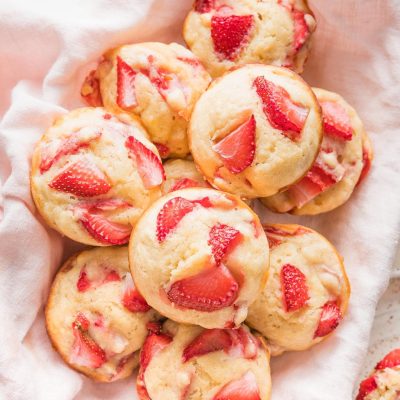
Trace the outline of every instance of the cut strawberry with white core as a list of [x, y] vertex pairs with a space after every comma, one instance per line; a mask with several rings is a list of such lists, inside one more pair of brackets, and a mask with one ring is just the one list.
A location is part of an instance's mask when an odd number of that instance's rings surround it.
[[305, 14], [301, 11], [294, 9], [292, 12], [294, 23], [294, 49], [297, 53], [303, 46], [307, 40], [310, 35], [310, 31], [305, 19]]
[[363, 400], [372, 392], [378, 387], [377, 384], [375, 376], [370, 376], [360, 383], [359, 392], [356, 398], [356, 400]]
[[294, 141], [298, 141], [301, 137], [301, 133], [308, 115], [309, 110], [291, 99], [289, 93], [283, 88], [270, 81], [266, 80], [263, 76], [259, 76], [254, 80], [254, 84], [256, 91], [262, 102], [264, 112], [271, 126], [276, 129], [281, 130], [283, 135]]
[[132, 312], [148, 312], [151, 308], [136, 288], [133, 282], [131, 275], [128, 273], [124, 279], [122, 302], [125, 308]]
[[117, 57], [117, 105], [123, 109], [133, 108], [137, 106], [136, 91], [135, 86], [136, 72], [123, 60], [119, 57]]
[[339, 324], [342, 319], [342, 315], [341, 311], [336, 302], [330, 301], [323, 306], [320, 318], [320, 322], [314, 335], [315, 338], [319, 337], [323, 337], [329, 334], [335, 330]]
[[235, 279], [227, 268], [222, 264], [218, 267], [214, 266], [210, 267], [196, 275], [174, 282], [167, 293], [168, 299], [177, 306], [189, 309], [206, 312], [211, 312], [225, 308], [233, 304], [236, 299], [238, 294], [239, 286]]
[[348, 141], [352, 140], [353, 134], [353, 129], [351, 125], [351, 121], [349, 116], [343, 106], [342, 106], [336, 102], [322, 101], [320, 103], [323, 113], [324, 133], [329, 135], [337, 139], [342, 140]]
[[107, 181], [105, 174], [94, 164], [84, 159], [69, 165], [63, 170], [49, 183], [49, 187], [55, 190], [68, 193], [82, 197], [92, 197], [107, 193], [111, 189], [111, 185]]
[[89, 290], [94, 289], [107, 283], [120, 281], [121, 279], [119, 275], [112, 267], [106, 266], [99, 266], [94, 270], [90, 270], [85, 266], [81, 269], [79, 277], [77, 281], [77, 289], [81, 292], [85, 292]]
[[141, 142], [132, 136], [129, 136], [126, 141], [125, 145], [129, 151], [129, 156], [136, 161], [137, 168], [140, 176], [146, 189], [150, 189], [159, 186], [165, 179], [165, 173], [161, 162], [157, 155], [149, 149]]
[[225, 224], [217, 224], [212, 227], [210, 231], [210, 235], [208, 243], [211, 247], [213, 256], [217, 266], [219, 266], [224, 259], [239, 243], [243, 236], [238, 230]]
[[236, 59], [240, 53], [240, 52], [249, 41], [251, 32], [254, 26], [254, 19], [253, 15], [214, 15], [211, 20], [211, 35], [213, 42], [215, 51], [221, 60], [227, 59], [232, 61]]
[[225, 167], [232, 173], [237, 174], [243, 171], [252, 164], [255, 155], [256, 121], [253, 114], [248, 120], [216, 144], [211, 147], [220, 156]]
[[213, 400], [261, 400], [258, 384], [255, 376], [252, 371], [248, 371], [240, 378], [232, 381], [223, 386], [213, 398]]
[[284, 308], [286, 312], [291, 312], [296, 311], [304, 307], [309, 299], [307, 283], [306, 276], [296, 267], [290, 264], [285, 264], [282, 268], [280, 274], [281, 288], [283, 296], [283, 300]]

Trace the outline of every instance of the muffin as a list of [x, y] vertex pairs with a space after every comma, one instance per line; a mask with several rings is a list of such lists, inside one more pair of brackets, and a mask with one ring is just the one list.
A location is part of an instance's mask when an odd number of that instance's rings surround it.
[[116, 112], [126, 112], [132, 115], [139, 116], [143, 124], [148, 131], [152, 142], [157, 146], [162, 157], [185, 157], [189, 152], [187, 140], [187, 126], [194, 104], [210, 83], [211, 78], [197, 58], [190, 51], [175, 43], [167, 44], [151, 42], [122, 46], [108, 51], [103, 57], [96, 71], [91, 72], [82, 87], [81, 94], [90, 104], [98, 102], [111, 111]]
[[126, 247], [97, 248], [81, 252], [68, 259], [57, 274], [51, 288], [46, 308], [46, 327], [54, 348], [70, 367], [98, 381], [108, 382], [128, 377], [138, 364], [138, 353], [147, 335], [147, 323], [157, 320], [158, 314], [151, 309], [135, 287], [129, 269], [128, 252]]
[[267, 283], [262, 293], [249, 308], [247, 323], [262, 334], [267, 340], [271, 348], [272, 355], [278, 355], [286, 351], [298, 351], [305, 350], [325, 339], [340, 323], [347, 309], [350, 293], [350, 285], [342, 262], [342, 258], [333, 246], [322, 236], [310, 229], [297, 225], [286, 225], [275, 224], [263, 226], [268, 238], [270, 249], [270, 271]]
[[288, 187], [303, 177], [311, 167], [318, 153], [322, 136], [322, 121], [320, 107], [312, 90], [297, 74], [285, 68], [256, 64], [245, 66], [225, 75], [213, 83], [196, 104], [189, 126], [189, 137], [191, 150], [195, 163], [212, 186], [245, 198], [252, 198], [270, 196]]
[[196, 187], [207, 187], [209, 186], [207, 182], [200, 173], [197, 169], [193, 161], [177, 159], [169, 160], [164, 163], [164, 167], [166, 179], [163, 183], [161, 188], [162, 194], [166, 194], [173, 191], [185, 188]]
[[189, 13], [184, 24], [183, 35], [188, 46], [202, 62], [213, 77], [217, 77], [237, 66], [253, 63], [260, 63], [288, 67], [301, 74], [309, 51], [311, 36], [317, 24], [306, 0], [196, 0], [193, 9]]
[[235, 196], [205, 188], [189, 188], [172, 192], [153, 203], [141, 217], [132, 234], [129, 246], [130, 256], [130, 264], [136, 285], [148, 303], [163, 315], [178, 322], [199, 325], [206, 328], [224, 328], [237, 326], [246, 318], [248, 307], [261, 291], [267, 278], [269, 258], [268, 244], [257, 215], [243, 202]]
[[395, 349], [388, 354], [378, 363], [370, 376], [361, 382], [356, 400], [397, 400], [400, 392], [400, 349]]
[[137, 390], [140, 400], [179, 400], [183, 399], [200, 400], [270, 400], [271, 383], [269, 360], [269, 351], [260, 337], [252, 334], [245, 324], [237, 329], [216, 329], [206, 330], [198, 326], [180, 325], [168, 319], [163, 326], [150, 332], [140, 353], [140, 368], [137, 380]]
[[365, 133], [363, 125], [355, 110], [338, 94], [315, 88], [313, 89], [322, 108], [324, 125], [324, 136], [320, 151], [314, 164], [303, 179], [291, 187], [286, 191], [261, 200], [267, 207], [276, 212], [288, 212], [299, 215], [312, 215], [330, 211], [344, 204], [350, 197], [360, 179], [360, 177], [365, 163], [364, 176], [368, 173], [372, 157], [372, 147]]
[[58, 118], [42, 137], [36, 146], [32, 159], [31, 180], [32, 195], [39, 212], [50, 226], [75, 241], [96, 246], [119, 245], [128, 242], [132, 228], [138, 218], [151, 203], [161, 195], [160, 187], [164, 179], [164, 171], [157, 149], [146, 137], [146, 133], [141, 125], [135, 120], [126, 115], [113, 115], [100, 108], [80, 108]]

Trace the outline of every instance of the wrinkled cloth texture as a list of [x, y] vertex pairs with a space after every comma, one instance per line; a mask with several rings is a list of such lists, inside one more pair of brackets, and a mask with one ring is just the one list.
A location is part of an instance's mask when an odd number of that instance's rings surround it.
[[[43, 309], [53, 276], [63, 260], [73, 251], [82, 248], [47, 227], [36, 210], [31, 198], [29, 184], [30, 160], [34, 145], [55, 117], [83, 104], [78, 93], [85, 75], [106, 49], [126, 43], [145, 41], [182, 42], [181, 30], [184, 17], [193, 0], [69, 0], [47, 1], [12, 0], [0, 2], [0, 216], [0, 399], [26, 400], [136, 399], [134, 377], [111, 384], [98, 384], [69, 369], [52, 349], [45, 330]], [[395, 0], [343, 0], [309, 2], [317, 15], [318, 27], [304, 77], [312, 85], [339, 92], [357, 109], [372, 139], [376, 154], [370, 178], [358, 188], [348, 203], [333, 212], [313, 217], [294, 217], [272, 214], [259, 207], [264, 219], [273, 222], [298, 222], [316, 229], [332, 241], [344, 257], [352, 286], [352, 293], [349, 312], [340, 328], [329, 340], [306, 352], [286, 354], [272, 361], [273, 379], [273, 400], [351, 400], [367, 350], [369, 334], [377, 301], [387, 285], [400, 227], [400, 132], [400, 2]]]

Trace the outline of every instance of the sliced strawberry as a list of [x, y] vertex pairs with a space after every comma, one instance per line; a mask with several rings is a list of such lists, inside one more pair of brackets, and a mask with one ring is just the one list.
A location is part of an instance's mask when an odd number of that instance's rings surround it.
[[100, 84], [98, 79], [96, 76], [96, 70], [92, 70], [85, 79], [81, 89], [81, 95], [88, 105], [94, 107], [99, 107], [103, 106], [103, 104], [100, 89]]
[[208, 245], [211, 246], [213, 256], [217, 266], [219, 266], [223, 260], [240, 242], [243, 236], [239, 231], [234, 228], [227, 225], [218, 223], [218, 224], [213, 226], [210, 231]]
[[400, 365], [400, 349], [395, 349], [386, 355], [376, 366], [376, 370], [381, 370], [387, 368], [393, 368], [399, 365]]
[[228, 269], [222, 264], [218, 267], [210, 267], [196, 275], [174, 282], [169, 290], [167, 294], [169, 300], [176, 305], [185, 308], [206, 312], [210, 312], [222, 309], [233, 304], [237, 297], [239, 288], [238, 284]]
[[132, 108], [137, 106], [136, 92], [135, 85], [135, 80], [137, 73], [124, 61], [118, 55], [117, 60], [117, 97], [116, 101], [119, 107], [126, 109]]
[[70, 164], [64, 169], [49, 183], [49, 187], [55, 190], [73, 194], [82, 197], [92, 197], [107, 193], [111, 189], [111, 185], [107, 182], [106, 177], [102, 171], [94, 164], [85, 159], [83, 159], [71, 164]]
[[205, 197], [197, 200], [193, 200], [192, 203], [194, 204], [198, 204], [205, 208], [218, 207], [218, 201], [211, 200], [209, 197]]
[[78, 291], [83, 292], [87, 291], [87, 290], [96, 288], [104, 284], [111, 282], [120, 281], [121, 279], [119, 275], [115, 270], [111, 270], [107, 267], [101, 267], [97, 268], [95, 272], [96, 272], [94, 277], [92, 272], [90, 279], [85, 265], [81, 270], [79, 277], [77, 281], [77, 287]]
[[254, 26], [254, 19], [253, 15], [213, 15], [211, 21], [211, 35], [213, 42], [215, 51], [221, 59], [235, 60], [245, 45], [249, 42], [251, 30]]
[[263, 76], [259, 76], [254, 80], [254, 84], [256, 91], [262, 102], [263, 106], [263, 110], [269, 122], [273, 128], [281, 130], [283, 135], [294, 141], [298, 141], [301, 137], [301, 133], [309, 112], [309, 110], [301, 105], [292, 101], [288, 92], [283, 88], [270, 81], [267, 81]]
[[215, 0], [195, 0], [194, 8], [196, 12], [202, 13], [206, 13], [211, 11], [214, 8], [215, 4], [214, 5]]
[[314, 335], [315, 338], [325, 336], [329, 334], [336, 329], [342, 319], [342, 314], [340, 309], [336, 303], [332, 301], [328, 301], [323, 307], [321, 312], [320, 321], [316, 331]]
[[147, 337], [145, 343], [144, 343], [140, 353], [140, 367], [139, 372], [137, 378], [137, 392], [140, 400], [151, 400], [149, 396], [145, 385], [144, 376], [146, 370], [151, 360], [154, 356], [165, 348], [171, 343], [172, 339], [171, 337], [165, 334], [157, 333], [150, 333]]
[[129, 203], [124, 200], [116, 198], [110, 198], [108, 199], [98, 199], [82, 202], [81, 201], [77, 207], [78, 210], [82, 210], [94, 212], [103, 211], [112, 211], [125, 208], [132, 207]]
[[287, 237], [291, 237], [304, 234], [309, 233], [309, 230], [305, 229], [306, 228], [299, 227], [294, 230], [287, 230], [279, 229], [273, 226], [269, 225], [264, 225], [264, 231], [267, 237], [270, 250], [278, 246], [283, 242], [282, 238]]
[[134, 312], [148, 312], [151, 308], [146, 301], [139, 292], [134, 285], [131, 275], [128, 273], [125, 278], [124, 282], [123, 291], [122, 303], [129, 311]]
[[181, 178], [176, 181], [169, 191], [170, 192], [171, 192], [186, 188], [189, 188], [201, 186], [201, 184], [189, 178]]
[[216, 144], [212, 146], [213, 150], [218, 153], [227, 169], [232, 173], [236, 174], [241, 172], [251, 165], [254, 159], [255, 153], [256, 123], [254, 116], [252, 115], [248, 120]]
[[63, 139], [56, 143], [56, 148], [53, 144], [45, 145], [42, 149], [41, 158], [41, 162], [39, 168], [41, 174], [49, 170], [53, 165], [56, 162], [62, 157], [68, 155], [77, 153], [81, 148], [88, 147], [91, 142], [97, 139], [101, 136], [101, 132], [94, 130], [83, 129], [71, 135], [64, 139]]
[[78, 291], [83, 292], [84, 292], [90, 289], [91, 285], [86, 272], [82, 269], [79, 276], [77, 283], [77, 287]]
[[309, 298], [306, 277], [298, 268], [290, 264], [285, 264], [281, 269], [280, 276], [282, 295], [283, 293], [283, 301], [284, 307], [286, 312], [290, 312], [298, 310], [305, 306]]
[[356, 400], [363, 400], [372, 392], [378, 387], [376, 381], [375, 376], [370, 376], [364, 380], [360, 383], [359, 392], [356, 398]]
[[242, 326], [237, 329], [231, 331], [235, 332], [238, 336], [241, 346], [244, 358], [249, 359], [255, 359], [257, 356], [260, 343], [256, 337], [250, 333], [249, 329], [246, 328]]
[[324, 133], [332, 136], [337, 139], [348, 141], [352, 140], [353, 130], [349, 116], [344, 108], [339, 104], [335, 102], [325, 101], [320, 102], [323, 114]]
[[222, 387], [213, 398], [213, 400], [261, 400], [258, 384], [255, 376], [253, 372], [249, 370], [241, 378], [231, 381]]
[[138, 140], [132, 136], [129, 136], [126, 141], [125, 145], [129, 152], [129, 157], [135, 160], [139, 174], [141, 178], [146, 189], [150, 189], [154, 187], [159, 186], [165, 179], [165, 174], [163, 166], [160, 160], [156, 154], [149, 149]]
[[292, 13], [294, 22], [294, 49], [297, 53], [303, 46], [307, 40], [310, 35], [310, 31], [305, 19], [305, 14], [301, 11], [293, 9]]
[[95, 369], [101, 367], [106, 361], [106, 355], [103, 349], [89, 336], [88, 331], [90, 323], [82, 313], [79, 313], [72, 325], [74, 337], [75, 339], [72, 348], [71, 363], [86, 367]]
[[163, 144], [159, 143], [154, 143], [159, 153], [162, 158], [167, 158], [169, 156], [170, 152], [170, 151], [169, 147]]
[[358, 185], [363, 181], [368, 174], [371, 168], [372, 160], [372, 149], [368, 146], [370, 146], [370, 144], [366, 145], [364, 142], [363, 147], [363, 167], [358, 181], [357, 184]]

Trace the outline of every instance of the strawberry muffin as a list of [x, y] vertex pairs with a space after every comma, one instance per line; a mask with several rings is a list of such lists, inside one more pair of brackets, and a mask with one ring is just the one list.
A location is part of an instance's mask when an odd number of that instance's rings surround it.
[[58, 118], [42, 137], [35, 149], [32, 160], [31, 181], [32, 196], [40, 213], [50, 226], [73, 240], [90, 245], [102, 246], [123, 244], [128, 242], [133, 225], [142, 213], [161, 193], [160, 188], [164, 178], [164, 170], [157, 149], [146, 137], [146, 133], [139, 123], [127, 115], [113, 115], [100, 108], [80, 108]]
[[58, 273], [51, 288], [46, 308], [46, 324], [48, 333], [54, 347], [68, 365], [74, 369], [98, 381], [108, 382], [127, 377], [138, 364], [138, 351], [142, 346], [147, 334], [147, 324], [156, 320], [159, 315], [151, 309], [135, 287], [129, 270], [128, 251], [126, 247], [112, 248], [97, 248], [81, 252], [67, 260]]
[[318, 343], [328, 336], [340, 323], [347, 309], [350, 293], [350, 285], [342, 262], [342, 258], [330, 242], [313, 230], [297, 225], [284, 225], [275, 224], [263, 226], [267, 235], [270, 248], [270, 272], [267, 283], [262, 293], [250, 307], [247, 322], [252, 327], [260, 332], [268, 341], [271, 348], [272, 355], [278, 355], [286, 351], [298, 351], [305, 350]]
[[322, 121], [320, 107], [313, 92], [300, 76], [286, 68], [253, 64], [240, 68], [216, 80], [202, 96], [196, 105], [191, 120], [189, 130], [189, 139], [194, 160], [201, 171], [213, 186], [246, 198], [266, 197], [283, 190], [303, 177], [311, 167], [318, 153], [322, 136]]
[[187, 140], [187, 126], [193, 107], [197, 100], [209, 85], [211, 78], [197, 58], [190, 51], [175, 43], [169, 44], [151, 42], [121, 46], [105, 53], [96, 71], [91, 72], [84, 83], [81, 92], [82, 96], [92, 105], [102, 105], [111, 111], [124, 112], [140, 117], [143, 124], [148, 131], [151, 139], [158, 148], [162, 157], [185, 157], [189, 152]]
[[311, 215], [326, 212], [338, 207], [347, 201], [361, 178], [361, 173], [364, 178], [370, 167], [372, 156], [372, 149], [362, 123], [356, 112], [342, 97], [335, 93], [320, 89], [314, 88], [314, 91], [321, 106], [323, 115], [324, 135], [320, 151], [314, 164], [305, 177], [287, 190], [274, 196], [262, 199], [263, 203], [272, 210], [278, 212], [288, 212], [299, 215]]
[[400, 349], [395, 349], [388, 354], [376, 365], [374, 370], [370, 376], [361, 382], [356, 400], [398, 400], [400, 395]]
[[130, 242], [130, 264], [136, 285], [148, 303], [163, 315], [178, 322], [199, 325], [206, 328], [225, 328], [238, 326], [246, 317], [249, 306], [261, 292], [267, 278], [269, 259], [268, 243], [257, 215], [243, 202], [235, 196], [208, 188], [190, 188], [172, 192], [158, 200], [143, 214], [132, 234]]
[[196, 0], [192, 11], [188, 14], [184, 26], [183, 35], [188, 46], [199, 58], [213, 77], [217, 77], [236, 66], [252, 63], [260, 63], [288, 67], [297, 72], [301, 73], [309, 51], [311, 36], [316, 26], [316, 22], [306, 0]]
[[196, 187], [207, 187], [209, 186], [207, 182], [197, 169], [193, 161], [178, 159], [173, 160], [169, 160], [164, 163], [164, 167], [166, 178], [162, 185], [161, 189], [163, 194], [165, 194], [177, 190], [185, 188]]
[[162, 328], [154, 323], [140, 354], [140, 368], [137, 380], [137, 390], [140, 400], [232, 400], [236, 399], [247, 400], [270, 400], [271, 382], [269, 361], [270, 357], [268, 349], [265, 345], [262, 338], [251, 333], [248, 327], [243, 325], [236, 329], [213, 329], [209, 330], [196, 326], [179, 324], [167, 319]]

